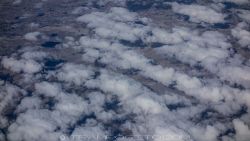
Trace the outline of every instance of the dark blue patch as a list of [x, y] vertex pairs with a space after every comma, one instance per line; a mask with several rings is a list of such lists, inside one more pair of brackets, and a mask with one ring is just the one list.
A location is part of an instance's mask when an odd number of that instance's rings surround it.
[[64, 62], [64, 60], [56, 59], [50, 59], [52, 58], [48, 59], [49, 58], [45, 59], [44, 68], [46, 70], [54, 70], [58, 68], [58, 65]]
[[93, 76], [93, 79], [95, 79], [100, 76], [101, 73], [98, 71], [96, 71]]
[[155, 66], [158, 65], [159, 65], [156, 60], [152, 59], [149, 61], [150, 64]]
[[12, 82], [12, 77], [8, 74], [1, 74], [0, 72], [0, 79], [4, 81], [7, 81]]
[[171, 9], [171, 5], [167, 4], [164, 4], [160, 2], [158, 3], [154, 6], [156, 9], [166, 9], [164, 10], [168, 9]]
[[99, 68], [105, 68], [106, 66], [106, 64], [101, 63], [98, 58], [96, 61], [95, 59], [94, 65]]
[[200, 24], [199, 24], [195, 27], [199, 29], [204, 29], [206, 27]]
[[89, 119], [96, 119], [96, 115], [93, 113], [88, 114], [90, 115], [85, 115], [80, 118], [76, 123], [68, 128], [67, 129], [67, 134], [71, 135], [77, 126], [83, 125], [87, 123], [85, 122]]
[[244, 90], [246, 89], [243, 85], [235, 83], [232, 85], [232, 87], [237, 89]]
[[135, 24], [142, 25], [146, 26], [148, 24], [146, 24], [141, 21], [135, 21]]
[[223, 2], [223, 3], [225, 7], [225, 9], [237, 8], [240, 7], [236, 4], [232, 2]]
[[140, 70], [132, 68], [131, 69], [127, 69], [126, 72], [122, 73], [125, 75], [134, 75], [138, 74], [138, 73]]
[[44, 43], [43, 42], [42, 47], [47, 48], [55, 48], [56, 45], [60, 44], [60, 42], [48, 41]]
[[2, 138], [4, 141], [7, 140], [8, 128], [9, 127], [4, 127], [6, 128], [0, 128], [0, 132], [3, 134], [3, 138]]
[[45, 101], [44, 106], [45, 109], [53, 110], [57, 102], [54, 98], [47, 98], [44, 100], [42, 101]]
[[19, 105], [21, 103], [22, 97], [17, 98], [19, 99], [12, 99], [12, 101], [10, 102], [14, 103], [10, 105], [3, 109], [2, 115], [6, 117], [8, 120], [8, 121], [12, 122], [10, 121], [15, 121], [17, 117], [17, 113], [15, 112], [16, 108], [14, 105]]
[[15, 111], [15, 108], [12, 107], [8, 109], [3, 109], [6, 111], [3, 112], [3, 116], [7, 117], [8, 121], [15, 121], [17, 117], [17, 115]]
[[127, 130], [120, 127], [122, 126], [122, 125], [126, 123], [127, 120], [130, 120], [133, 115], [128, 115], [120, 118], [116, 118], [104, 124], [104, 128], [110, 132], [110, 134], [106, 140], [109, 141], [115, 141], [120, 137], [128, 137], [132, 135], [132, 133], [128, 128]]
[[191, 18], [187, 15], [179, 14], [180, 13], [175, 13], [176, 18], [182, 21], [187, 21]]
[[32, 90], [27, 90], [27, 95], [25, 96], [30, 97], [33, 95]]
[[119, 104], [120, 102], [117, 97], [113, 97], [111, 101], [104, 102], [106, 103], [103, 105], [103, 107], [106, 111], [111, 110], [117, 111], [116, 110], [121, 106]]
[[76, 125], [83, 125], [87, 123], [85, 122], [89, 119], [96, 119], [96, 115], [93, 113], [92, 113], [88, 115], [84, 115], [80, 120], [78, 120]]
[[212, 118], [215, 113], [216, 112], [212, 109], [206, 109], [206, 110], [202, 112], [200, 116], [202, 122], [203, 119], [204, 120]]
[[250, 48], [245, 47], [243, 48], [241, 49], [246, 52], [250, 52]]
[[175, 81], [174, 81], [169, 85], [168, 86], [169, 88], [175, 90], [176, 88], [175, 87], [177, 86], [177, 82]]
[[228, 14], [224, 19], [224, 20], [229, 21], [233, 19], [234, 15], [232, 14]]
[[119, 42], [124, 45], [130, 47], [146, 47], [146, 46], [140, 38], [139, 40], [137, 40], [134, 42], [129, 41], [125, 40], [120, 40]]
[[151, 43], [151, 47], [154, 48], [158, 48], [164, 46], [166, 44], [156, 42], [152, 42], [154, 43]]
[[151, 8], [153, 4], [153, 2], [147, 1], [137, 0], [139, 1], [127, 1], [126, 4], [127, 8], [131, 11], [135, 12], [147, 10]]
[[194, 65], [194, 67], [195, 69], [200, 71], [201, 69], [202, 71], [203, 67], [199, 61], [198, 63]]
[[242, 106], [241, 109], [232, 115], [231, 118], [238, 118], [245, 114], [246, 114], [248, 109], [247, 106]]
[[[43, 108], [46, 109], [53, 110], [56, 104], [57, 102], [58, 104], [58, 101], [52, 97], [46, 97], [43, 95], [39, 95], [39, 98], [42, 100], [43, 104]], [[31, 94], [32, 96], [32, 93]]]
[[196, 0], [177, 0], [176, 2], [184, 4], [191, 4], [196, 3]]
[[99, 5], [95, 0], [93, 3], [92, 1], [92, 6], [97, 9], [103, 8], [105, 6]]
[[123, 133], [122, 132], [121, 129], [116, 129], [112, 130], [112, 131], [110, 136], [108, 136], [107, 141], [117, 141], [118, 138], [121, 138], [125, 136], [121, 134]]
[[224, 132], [220, 133], [219, 138], [220, 138], [224, 136], [231, 136], [235, 134], [236, 132], [234, 128], [230, 128], [232, 129], [228, 129]]
[[212, 28], [223, 29], [227, 29], [231, 26], [230, 25], [229, 23], [215, 23], [212, 27]]
[[152, 31], [148, 31], [146, 34], [149, 36], [153, 36], [153, 35]]
[[176, 1], [177, 3], [184, 4], [191, 4], [196, 3], [196, 0], [173, 0]]
[[37, 14], [37, 17], [41, 17], [45, 15], [45, 13], [41, 12]]
[[53, 33], [49, 35], [52, 37], [57, 37], [59, 35], [57, 33]]
[[167, 105], [168, 109], [171, 111], [176, 110], [180, 108], [186, 107], [187, 106], [181, 103], [177, 103], [175, 104], [171, 104]]

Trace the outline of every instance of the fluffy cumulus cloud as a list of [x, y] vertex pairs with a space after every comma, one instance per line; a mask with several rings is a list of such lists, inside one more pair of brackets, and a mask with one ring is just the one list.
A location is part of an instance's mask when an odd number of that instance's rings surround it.
[[58, 79], [63, 81], [73, 83], [77, 85], [80, 85], [84, 83], [87, 79], [91, 78], [94, 74], [94, 70], [92, 70], [86, 66], [82, 66], [78, 64], [72, 64], [68, 63], [66, 64], [62, 67], [62, 68], [56, 75]]
[[95, 33], [100, 36], [106, 38], [111, 38], [127, 40], [133, 42], [134, 42], [139, 39], [146, 34], [147, 34], [147, 27], [142, 27], [139, 25], [134, 24], [130, 23], [133, 22], [137, 20], [139, 21], [143, 21], [146, 19], [140, 19], [137, 15], [136, 13], [132, 13], [128, 11], [129, 10], [123, 8], [115, 7], [110, 10], [110, 13], [106, 14], [105, 13], [97, 12], [89, 14], [84, 15], [77, 18], [77, 21], [88, 23], [87, 24], [88, 27], [94, 28]]
[[239, 23], [233, 30], [232, 28], [232, 32], [231, 32], [233, 36], [237, 39], [238, 39], [238, 43], [242, 46], [245, 47], [249, 47], [250, 45], [250, 41], [249, 36], [250, 38], [250, 32], [244, 29], [248, 26], [246, 23]]
[[41, 70], [41, 65], [38, 63], [32, 60], [20, 59], [22, 60], [17, 60], [13, 58], [7, 58], [7, 57], [2, 59], [2, 62], [1, 62], [4, 67], [5, 68], [10, 70], [14, 72], [20, 73], [21, 72], [33, 74], [31, 73], [35, 73]]
[[248, 126], [248, 125], [245, 124], [245, 123], [238, 119], [234, 119], [236, 120], [233, 120], [233, 124], [235, 128], [236, 132], [236, 140], [240, 140], [244, 141], [249, 140], [250, 137], [249, 132], [250, 134], [250, 130]]
[[24, 36], [25, 39], [31, 41], [37, 41], [38, 40], [37, 37], [42, 33], [38, 32], [29, 32], [31, 33], [26, 33]]
[[225, 15], [218, 12], [211, 8], [205, 6], [199, 5], [183, 5], [185, 4], [172, 3], [172, 7], [173, 11], [177, 13], [186, 15], [190, 16], [190, 21], [195, 22], [204, 22], [212, 24], [215, 23], [219, 23], [224, 22]]
[[[0, 141], [80, 141], [84, 140], [99, 141], [127, 141], [131, 140], [156, 141], [248, 141], [250, 137], [250, 117], [249, 112], [250, 100], [249, 19], [249, 11], [243, 4], [247, 4], [248, 0], [179, 1], [167, 2], [160, 1], [108, 0], [100, 1], [90, 0], [80, 2], [72, 1], [69, 7], [65, 7], [69, 13], [59, 18], [69, 19], [70, 23], [66, 25], [67, 21], [59, 23], [63, 28], [49, 25], [45, 26], [38, 18], [36, 23], [42, 24], [41, 28], [35, 27], [30, 28], [21, 38], [25, 38], [19, 43], [24, 45], [17, 50], [8, 52], [0, 57]], [[45, 48], [44, 44], [52, 45], [56, 43], [62, 44], [54, 48]], [[55, 2], [52, 1], [42, 1], [44, 7]], [[23, 5], [26, 1], [21, 2], [15, 1], [16, 7]], [[39, 18], [46, 17], [47, 13]]]

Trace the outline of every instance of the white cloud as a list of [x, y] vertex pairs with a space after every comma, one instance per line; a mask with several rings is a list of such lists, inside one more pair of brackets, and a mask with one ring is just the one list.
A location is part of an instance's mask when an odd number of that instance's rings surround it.
[[95, 28], [94, 30], [96, 34], [102, 37], [106, 38], [117, 39], [117, 38], [134, 42], [140, 38], [140, 36], [147, 34], [147, 27], [142, 27], [138, 25], [138, 26], [134, 24], [129, 24], [129, 22], [132, 22], [136, 20], [142, 20], [134, 13], [132, 13], [128, 11], [129, 10], [123, 8], [115, 7], [116, 8], [111, 8], [110, 13], [108, 13], [96, 12], [84, 15], [77, 18], [77, 21], [87, 23], [88, 27]]
[[89, 68], [90, 67], [75, 64], [67, 63], [62, 67], [62, 68], [56, 75], [58, 79], [66, 82], [74, 83], [76, 85], [82, 85], [87, 79], [91, 78], [92, 75], [94, 75], [94, 71]]
[[42, 103], [42, 100], [40, 98], [36, 97], [25, 97], [18, 106], [16, 110], [16, 112], [21, 113], [19, 112], [23, 112], [30, 109], [39, 109]]
[[238, 119], [234, 119], [233, 122], [234, 127], [236, 131], [236, 135], [235, 137], [237, 141], [248, 141], [250, 137], [250, 130], [248, 126], [248, 125], [245, 124], [245, 123]]
[[103, 132], [103, 130], [100, 126], [96, 126], [94, 127], [87, 127], [89, 128], [83, 127], [79, 127], [75, 129], [70, 138], [73, 140], [79, 141], [84, 140], [105, 140], [106, 137], [107, 139], [107, 133], [106, 135], [104, 130]]
[[156, 128], [156, 130], [154, 136], [154, 141], [192, 141], [191, 137], [186, 133], [182, 130], [175, 127], [171, 127], [172, 126], [168, 127], [160, 127]]
[[192, 135], [192, 137], [193, 135], [196, 140], [213, 141], [217, 140], [217, 136], [219, 135], [218, 129], [215, 129], [217, 128], [210, 126], [208, 126], [205, 128], [200, 127], [196, 128], [191, 128], [191, 130], [190, 130]]
[[21, 4], [22, 2], [22, 0], [14, 0], [12, 4], [15, 5]]
[[29, 60], [28, 58], [28, 60], [24, 59], [17, 60], [11, 57], [11, 58], [4, 57], [1, 62], [1, 64], [5, 67], [3, 68], [9, 69], [14, 72], [20, 73], [21, 72], [32, 74], [33, 73], [39, 72], [41, 69], [42, 68], [41, 65], [33, 60]]
[[88, 87], [93, 88], [100, 88], [104, 91], [106, 92], [110, 92], [114, 94], [116, 94], [123, 100], [124, 100], [135, 97], [137, 95], [141, 94], [141, 90], [142, 86], [140, 84], [136, 83], [131, 79], [129, 79], [124, 76], [118, 76], [114, 74], [109, 74], [106, 70], [102, 71], [100, 77], [99, 77], [95, 80], [88, 81], [86, 84]]
[[29, 32], [31, 33], [26, 33], [24, 36], [25, 39], [31, 41], [36, 41], [39, 39], [37, 37], [42, 34], [39, 32]]
[[29, 48], [27, 48], [29, 49], [22, 51], [25, 53], [22, 54], [22, 58], [29, 60], [30, 59], [34, 59], [34, 60], [38, 59], [39, 60], [44, 58], [47, 57], [47, 53], [40, 51], [27, 51], [31, 49]]
[[172, 3], [172, 8], [174, 12], [190, 16], [190, 21], [195, 22], [202, 22], [211, 23], [209, 24], [224, 22], [225, 15], [222, 14], [208, 7], [194, 4], [190, 5], [179, 4], [177, 3]]
[[54, 97], [61, 93], [61, 89], [59, 85], [47, 82], [39, 82], [41, 83], [36, 83], [35, 85], [35, 89], [37, 93], [50, 97]]
[[70, 94], [66, 95], [66, 94], [64, 95], [60, 95], [60, 98], [58, 98], [60, 102], [56, 104], [55, 109], [59, 111], [63, 114], [70, 115], [70, 116], [79, 117], [82, 113], [83, 115], [83, 112], [87, 111], [87, 106], [83, 99], [80, 97], [76, 95]]
[[232, 35], [237, 39], [238, 39], [238, 42], [241, 46], [246, 47], [250, 47], [250, 32], [246, 30], [247, 26], [247, 24], [243, 22], [241, 23], [239, 23], [235, 28], [231, 30]]
[[162, 109], [161, 105], [157, 102], [159, 101], [155, 101], [149, 98], [147, 98], [143, 96], [139, 96], [132, 101], [135, 103], [136, 103], [136, 107], [134, 107], [135, 109], [133, 110], [137, 110], [137, 108], [138, 107], [139, 109], [138, 110], [141, 109], [142, 109], [142, 111], [146, 113], [159, 114], [161, 112], [162, 112], [163, 107]]
[[8, 129], [9, 134], [8, 135], [8, 140], [16, 141], [21, 140], [31, 141], [38, 140], [57, 140], [59, 136], [59, 134], [53, 132], [56, 130], [57, 126], [51, 121], [47, 111], [46, 110], [40, 111], [34, 111], [31, 110], [18, 116], [18, 118]]

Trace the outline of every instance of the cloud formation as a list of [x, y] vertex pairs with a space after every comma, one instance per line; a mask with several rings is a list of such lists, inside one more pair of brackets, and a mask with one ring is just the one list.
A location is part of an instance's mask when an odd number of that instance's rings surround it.
[[[70, 24], [62, 28], [53, 26], [37, 28], [35, 32], [29, 30], [22, 38], [26, 39], [24, 47], [0, 58], [0, 140], [7, 141], [52, 141], [109, 140], [126, 141], [131, 140], [174, 141], [248, 141], [250, 137], [250, 117], [249, 113], [250, 103], [250, 85], [249, 37], [248, 10], [242, 11], [241, 7], [236, 8], [233, 20], [228, 17], [233, 11], [223, 9], [224, 2], [230, 2], [241, 4], [248, 1], [216, 0], [207, 2], [193, 1], [189, 3], [181, 1], [164, 3], [173, 7], [157, 9], [157, 4], [164, 1], [139, 1], [135, 4], [152, 5], [146, 10], [131, 12], [126, 4], [127, 1], [117, 0], [111, 0], [99, 1], [91, 0], [82, 3], [69, 6]], [[56, 48], [43, 48], [42, 42], [59, 42], [63, 45]], [[213, 24], [221, 24], [230, 22], [229, 28], [213, 28]], [[178, 14], [189, 16], [188, 20], [177, 19]], [[136, 2], [129, 0], [130, 3]], [[161, 17], [158, 21], [157, 16]]]
[[190, 5], [179, 4], [177, 3], [171, 3], [173, 11], [177, 13], [186, 15], [190, 16], [190, 21], [195, 22], [204, 22], [212, 24], [215, 23], [223, 23], [224, 21], [225, 15], [221, 13], [217, 12], [213, 9], [208, 7], [194, 4]]

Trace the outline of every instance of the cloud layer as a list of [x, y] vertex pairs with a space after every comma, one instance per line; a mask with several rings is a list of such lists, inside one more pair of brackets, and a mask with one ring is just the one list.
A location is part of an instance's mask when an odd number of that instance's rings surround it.
[[[250, 137], [250, 117], [249, 113], [250, 103], [250, 71], [249, 48], [250, 43], [249, 20], [249, 10], [244, 8], [243, 4], [249, 4], [247, 0], [234, 1], [230, 0], [215, 0], [207, 2], [193, 1], [189, 2], [179, 1], [164, 2], [160, 1], [132, 1], [111, 0], [99, 1], [91, 0], [71, 7], [68, 18], [62, 17], [66, 22], [59, 26], [30, 27], [21, 37], [23, 46], [9, 54], [1, 56], [0, 67], [0, 140], [7, 141], [73, 141], [88, 140], [97, 141], [101, 140], [120, 141], [136, 140], [169, 141], [248, 141]], [[54, 4], [50, 1], [41, 1], [39, 6], [44, 7]], [[139, 11], [129, 9], [129, 4], [142, 6]], [[44, 48], [43, 43], [58, 43], [52, 48]], [[238, 7], [227, 9], [224, 4], [229, 2], [234, 4]], [[229, 23], [230, 27], [224, 28], [214, 26]], [[14, 4], [22, 6], [25, 1], [14, 1]], [[159, 9], [159, 3], [168, 6]]]

